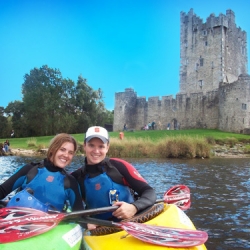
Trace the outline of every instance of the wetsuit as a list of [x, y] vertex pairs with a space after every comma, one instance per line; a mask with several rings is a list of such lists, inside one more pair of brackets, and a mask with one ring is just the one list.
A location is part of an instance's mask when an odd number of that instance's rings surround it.
[[80, 192], [79, 187], [77, 183], [74, 178], [70, 175], [63, 169], [55, 166], [49, 161], [46, 158], [43, 162], [36, 164], [33, 163], [25, 165], [16, 171], [10, 178], [0, 185], [0, 199], [4, 198], [13, 191], [18, 188], [22, 189], [29, 188], [33, 191], [33, 194], [35, 198], [42, 202], [50, 205], [58, 210], [62, 211], [62, 210], [67, 199], [70, 204], [72, 210], [83, 210], [83, 205]]
[[[94, 165], [88, 165], [85, 157], [85, 165], [81, 168], [71, 173], [77, 180], [80, 186], [82, 195], [84, 200], [86, 204], [86, 208], [90, 209], [94, 208], [88, 205], [93, 203], [86, 201], [89, 199], [96, 200], [94, 207], [96, 207], [99, 202], [99, 207], [101, 207], [104, 199], [109, 201], [110, 197], [108, 192], [105, 193], [101, 192], [102, 188], [107, 185], [109, 189], [113, 189], [112, 182], [117, 183], [125, 187], [129, 187], [132, 192], [136, 194], [137, 198], [131, 200], [131, 196], [130, 198], [129, 195], [125, 195], [125, 200], [119, 198], [122, 195], [118, 194], [118, 200], [121, 201], [125, 201], [132, 204], [137, 208], [137, 212], [139, 212], [150, 206], [154, 204], [156, 200], [156, 195], [154, 190], [138, 172], [132, 165], [125, 161], [120, 159], [114, 158], [106, 158], [98, 164]], [[106, 179], [108, 183], [99, 183], [98, 177], [102, 175], [106, 176], [107, 174], [108, 178], [103, 177], [100, 182]], [[94, 185], [89, 184], [90, 179], [96, 180]], [[90, 188], [92, 188], [92, 197], [88, 197], [91, 192]], [[121, 188], [121, 192], [125, 192], [123, 188]], [[119, 192], [119, 187], [115, 186], [118, 190]], [[99, 191], [100, 195], [97, 195]], [[101, 218], [99, 215], [97, 217]], [[111, 202], [108, 204], [111, 205]]]

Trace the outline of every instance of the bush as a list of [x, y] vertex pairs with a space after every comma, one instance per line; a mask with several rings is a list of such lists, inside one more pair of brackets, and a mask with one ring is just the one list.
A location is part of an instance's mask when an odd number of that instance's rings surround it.
[[226, 138], [225, 143], [226, 145], [227, 143], [230, 147], [234, 147], [238, 142], [239, 141], [235, 138]]
[[42, 149], [46, 149], [46, 148], [45, 144], [39, 144], [37, 148], [38, 150], [38, 151]]
[[28, 147], [36, 147], [37, 143], [37, 139], [35, 138], [31, 138], [29, 139], [28, 139], [26, 143], [27, 143]]
[[157, 149], [159, 153], [159, 156], [163, 158], [190, 158], [188, 159], [195, 158], [206, 158], [210, 156], [210, 147], [205, 139], [201, 138], [193, 138], [185, 136], [182, 136], [178, 137], [169, 137], [163, 141], [163, 140], [159, 143], [157, 145]]
[[216, 142], [213, 136], [209, 136], [205, 137], [205, 138], [207, 142], [208, 143], [212, 145], [215, 145], [216, 143]]

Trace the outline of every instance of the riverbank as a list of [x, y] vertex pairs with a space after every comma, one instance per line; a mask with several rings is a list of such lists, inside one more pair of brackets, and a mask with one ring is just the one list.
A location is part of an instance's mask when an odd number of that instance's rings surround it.
[[[216, 145], [212, 146], [211, 151], [211, 158], [250, 158], [250, 154], [246, 152], [246, 145], [242, 144], [238, 144], [233, 147], [229, 147], [228, 145]], [[12, 149], [10, 150], [12, 151], [5, 155], [20, 156], [46, 156], [47, 150], [47, 149], [34, 150], [32, 149], [23, 149], [17, 148], [19, 149]]]

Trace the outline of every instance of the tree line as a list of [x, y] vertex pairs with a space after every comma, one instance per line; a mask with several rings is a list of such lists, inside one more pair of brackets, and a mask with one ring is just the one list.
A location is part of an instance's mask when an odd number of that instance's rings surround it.
[[87, 80], [80, 75], [76, 83], [72, 80], [63, 78], [59, 69], [55, 69], [49, 68], [46, 64], [40, 68], [31, 69], [29, 74], [25, 74], [22, 86], [22, 101], [18, 101], [10, 102], [6, 108], [0, 106], [0, 138], [10, 137], [11, 130], [15, 130], [15, 136], [21, 137], [40, 136], [52, 135], [63, 132], [74, 134], [77, 133], [84, 133], [89, 126], [96, 125], [104, 126], [104, 124], [113, 124], [113, 111], [106, 110], [103, 98], [103, 94], [102, 89], [94, 90], [87, 84]]

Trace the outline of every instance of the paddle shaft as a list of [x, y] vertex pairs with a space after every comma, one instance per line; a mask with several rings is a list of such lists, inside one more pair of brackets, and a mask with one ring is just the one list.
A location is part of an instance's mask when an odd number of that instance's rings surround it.
[[[53, 211], [48, 211], [51, 213], [46, 215], [47, 218], [49, 215], [49, 219], [54, 218], [58, 220], [59, 217], [55, 217], [55, 215], [62, 215], [60, 216], [60, 220], [62, 220], [72, 218], [76, 218], [80, 216], [86, 216], [99, 214], [108, 212], [112, 212], [119, 208], [119, 206], [111, 206], [107, 207], [98, 208], [83, 210], [72, 212], [67, 214]], [[164, 196], [164, 198], [162, 199], [158, 199], [157, 198], [156, 203], [164, 202], [167, 203], [168, 199], [168, 196]], [[2, 221], [2, 223], [0, 219], [0, 226], [6, 225], [7, 224], [11, 224], [10, 220], [6, 221]], [[35, 216], [33, 216], [34, 218], [33, 222], [35, 223], [37, 220], [37, 223], [39, 219], [38, 214], [36, 219]], [[22, 224], [19, 218], [17, 221], [16, 219], [16, 223]], [[14, 224], [14, 219], [12, 220], [12, 224], [13, 222]], [[42, 221], [42, 220], [43, 219], [39, 220]]]
[[[112, 212], [119, 208], [119, 206], [109, 206], [111, 207], [106, 207], [91, 209], [81, 211], [73, 212], [68, 215], [71, 217], [76, 217], [80, 215], [84, 216], [93, 215], [94, 215], [107, 212]], [[175, 200], [181, 197], [180, 199], [190, 199], [190, 194], [182, 194], [182, 195], [164, 196], [164, 198], [162, 199], [157, 199], [155, 203], [159, 203], [161, 202], [168, 203], [168, 201]]]

